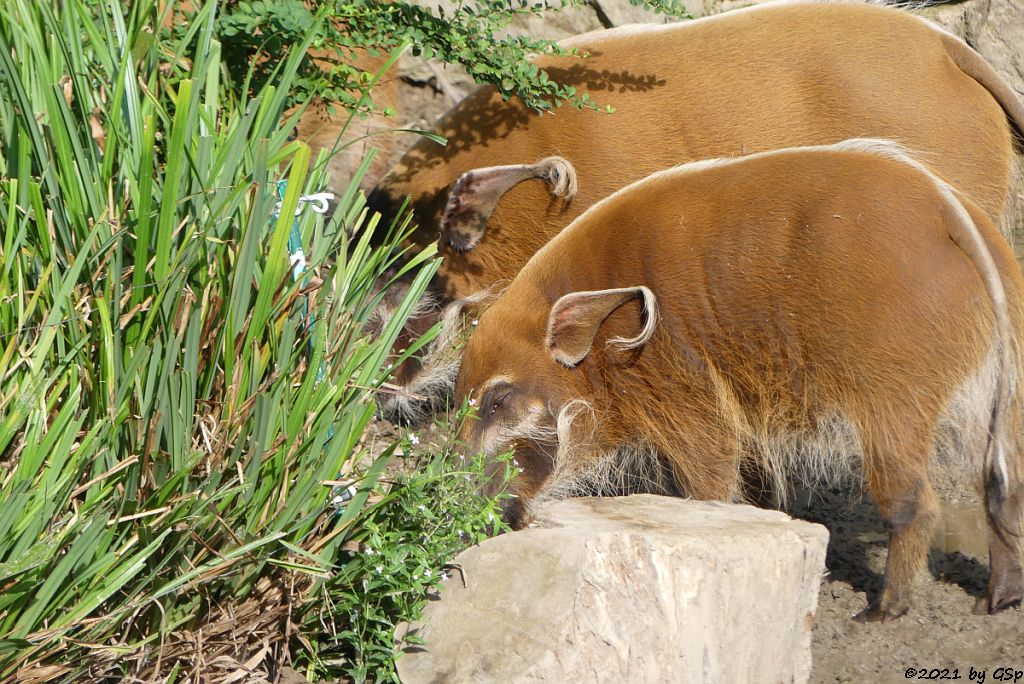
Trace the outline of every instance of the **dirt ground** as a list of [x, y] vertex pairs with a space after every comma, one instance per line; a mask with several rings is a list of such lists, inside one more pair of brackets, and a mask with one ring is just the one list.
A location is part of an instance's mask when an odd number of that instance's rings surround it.
[[881, 589], [888, 539], [871, 499], [856, 492], [832, 490], [811, 497], [801, 492], [789, 511], [799, 518], [824, 524], [830, 531], [826, 576], [821, 586], [813, 634], [811, 683], [854, 682], [901, 682], [925, 679], [960, 681], [1024, 681], [1024, 613], [1014, 608], [992, 616], [972, 613], [976, 599], [984, 593], [988, 577], [986, 527], [980, 502], [974, 492], [960, 484], [949, 470], [937, 465], [932, 477], [942, 501], [943, 517], [938, 523], [929, 560], [929, 573], [920, 577], [911, 612], [893, 623], [858, 624], [851, 619]]

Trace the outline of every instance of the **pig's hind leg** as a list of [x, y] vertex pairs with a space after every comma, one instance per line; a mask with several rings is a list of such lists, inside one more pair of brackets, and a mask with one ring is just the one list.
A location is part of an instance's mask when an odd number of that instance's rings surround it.
[[[989, 527], [990, 579], [986, 595], [976, 608], [976, 612], [995, 612], [1021, 603], [1023, 585], [1021, 560], [1022, 544], [1022, 519], [1024, 515], [1024, 487], [1015, 474], [1016, 469], [1012, 469], [1009, 482], [1003, 483], [995, 470], [985, 474], [985, 501]], [[1013, 440], [1012, 458], [1020, 459], [1020, 438]]]
[[887, 621], [903, 616], [909, 609], [913, 587], [920, 569], [924, 567], [938, 509], [936, 496], [929, 480], [927, 467], [934, 445], [930, 422], [908, 411], [902, 415], [877, 416], [861, 434], [867, 483], [889, 533], [889, 545], [883, 590], [877, 600], [853, 619], [862, 622]]

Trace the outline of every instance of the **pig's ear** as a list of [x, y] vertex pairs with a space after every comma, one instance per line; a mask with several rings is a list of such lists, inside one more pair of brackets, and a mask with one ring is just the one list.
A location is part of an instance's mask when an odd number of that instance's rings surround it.
[[642, 286], [628, 288], [575, 292], [563, 296], [552, 306], [547, 327], [546, 345], [553, 358], [561, 364], [572, 367], [581, 362], [589, 353], [600, 325], [618, 307], [632, 300], [641, 299], [644, 305], [644, 320], [638, 324], [639, 333], [632, 338], [614, 337], [607, 342], [623, 350], [636, 348], [646, 343], [654, 332], [658, 317], [656, 296], [649, 288]]
[[553, 196], [571, 200], [577, 192], [578, 186], [575, 170], [568, 161], [560, 157], [549, 157], [530, 165], [515, 165], [480, 168], [465, 172], [455, 184], [449, 196], [441, 222], [441, 239], [457, 251], [464, 252], [473, 249], [483, 237], [489, 217], [505, 192], [524, 180], [543, 179], [550, 185]]

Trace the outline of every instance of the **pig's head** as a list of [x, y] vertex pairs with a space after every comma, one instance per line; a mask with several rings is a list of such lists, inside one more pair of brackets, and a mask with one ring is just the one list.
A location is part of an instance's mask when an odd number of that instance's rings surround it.
[[596, 394], [582, 365], [591, 355], [604, 356], [594, 347], [603, 324], [614, 311], [630, 301], [641, 300], [644, 308], [643, 320], [633, 322], [632, 336], [604, 336], [604, 344], [619, 351], [639, 348], [650, 338], [657, 321], [656, 302], [653, 292], [644, 286], [569, 293], [559, 298], [550, 308], [536, 306], [542, 297], [525, 297], [517, 290], [505, 294], [482, 317], [466, 347], [456, 385], [456, 403], [467, 402], [476, 412], [463, 426], [461, 438], [472, 453], [482, 453], [489, 465], [488, 474], [495, 475], [497, 456], [513, 449], [520, 474], [514, 479], [504, 512], [507, 523], [518, 529], [530, 521], [532, 501], [556, 491], [562, 478], [572, 478], [587, 470], [589, 455], [602, 449], [597, 436]]
[[[391, 363], [397, 364], [392, 379], [395, 389], [381, 400], [382, 416], [390, 420], [416, 425], [423, 422], [450, 404], [464, 333], [462, 312], [471, 313], [480, 302], [491, 300], [490, 289], [466, 295], [466, 280], [483, 279], [481, 287], [493, 289], [494, 279], [479, 278], [478, 273], [487, 267], [475, 257], [462, 254], [476, 246], [483, 237], [488, 220], [504, 194], [519, 183], [534, 179], [547, 182], [553, 196], [569, 201], [577, 192], [577, 179], [571, 164], [560, 157], [548, 157], [531, 164], [476, 168], [461, 174], [451, 187], [435, 187], [445, 179], [438, 169], [426, 169], [418, 179], [425, 190], [410, 196], [418, 227], [410, 240], [422, 244], [440, 238], [441, 254], [447, 258], [431, 285], [431, 292], [412, 312], [392, 351]], [[368, 199], [371, 209], [381, 213], [385, 226], [398, 215], [404, 200], [403, 192], [411, 191], [410, 171], [400, 165], [386, 177]], [[392, 317], [409, 285], [411, 274], [407, 274], [403, 282], [393, 285], [373, 316], [374, 328], [379, 329]], [[417, 355], [400, 362], [396, 359], [428, 329], [440, 321], [443, 327], [435, 341]], [[489, 258], [502, 263], [515, 257], [500, 251]], [[394, 275], [388, 272], [382, 282]]]

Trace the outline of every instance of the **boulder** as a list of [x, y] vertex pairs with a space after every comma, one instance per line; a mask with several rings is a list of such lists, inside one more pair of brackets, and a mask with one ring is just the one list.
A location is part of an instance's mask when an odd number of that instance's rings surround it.
[[[607, 28], [639, 23], [663, 24], [683, 20], [679, 18], [675, 18], [633, 5], [627, 0], [588, 0], [588, 4], [594, 9], [600, 19], [602, 24]], [[683, 0], [681, 4], [692, 18], [697, 18], [711, 14], [719, 13], [722, 0]]]
[[425, 640], [425, 646], [408, 647], [397, 662], [402, 682], [567, 682], [629, 681], [650, 682], [804, 682], [809, 678], [811, 632], [829, 533], [819, 525], [794, 520], [785, 514], [746, 506], [641, 495], [630, 497], [578, 499], [548, 503], [529, 529], [496, 537], [459, 555], [454, 561], [462, 571], [453, 570], [437, 601], [430, 602], [420, 623], [398, 629], [399, 638], [411, 631]]
[[1014, 89], [1020, 97], [1024, 100], [1024, 53], [1021, 48], [1024, 44], [1024, 0], [969, 0], [953, 4], [941, 4], [919, 10], [920, 14], [943, 26], [977, 50]]

